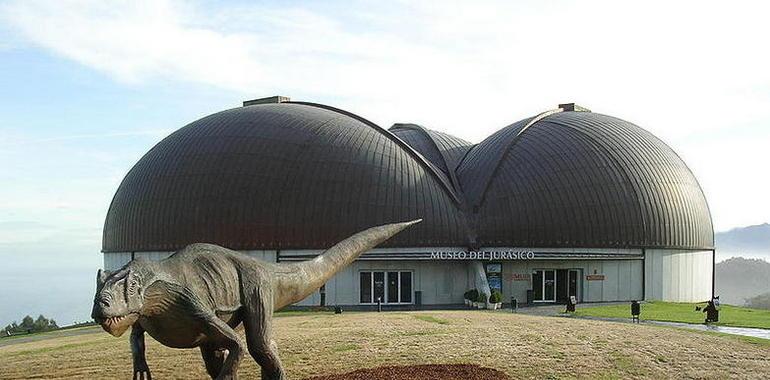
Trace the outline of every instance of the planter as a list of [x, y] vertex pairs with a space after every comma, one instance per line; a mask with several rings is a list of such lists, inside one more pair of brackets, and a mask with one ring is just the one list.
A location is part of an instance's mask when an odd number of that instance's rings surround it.
[[464, 302], [465, 306], [471, 306], [471, 301], [467, 299], [464, 299]]
[[486, 304], [482, 302], [477, 302], [476, 305], [478, 309], [484, 309], [486, 306]]

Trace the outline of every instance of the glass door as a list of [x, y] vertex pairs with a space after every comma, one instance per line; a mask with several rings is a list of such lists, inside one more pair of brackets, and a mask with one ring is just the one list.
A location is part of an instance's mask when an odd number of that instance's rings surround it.
[[536, 302], [556, 302], [556, 287], [557, 283], [556, 278], [556, 270], [535, 270], [532, 275], [533, 287], [533, 300]]
[[386, 303], [385, 296], [385, 272], [373, 272], [373, 288], [374, 290], [373, 303], [377, 303], [379, 301], [383, 303]]
[[544, 277], [544, 297], [543, 301], [550, 302], [555, 302], [556, 298], [556, 270], [545, 270]]
[[574, 296], [579, 302], [578, 291], [578, 279], [580, 278], [578, 270], [569, 270], [568, 287], [568, 296]]
[[411, 304], [413, 301], [413, 277], [411, 271], [361, 271], [360, 275], [359, 289], [360, 291], [360, 303], [365, 304], [375, 304], [379, 301], [384, 304]]

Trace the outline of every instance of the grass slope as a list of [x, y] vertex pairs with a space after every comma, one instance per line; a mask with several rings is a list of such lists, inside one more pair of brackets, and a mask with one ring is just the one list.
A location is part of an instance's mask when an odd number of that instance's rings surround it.
[[[640, 318], [644, 320], [653, 320], [692, 323], [704, 323], [705, 313], [695, 311], [695, 304], [689, 303], [677, 303], [653, 301], [642, 304]], [[719, 321], [718, 325], [741, 327], [750, 327], [770, 329], [770, 310], [753, 309], [726, 305], [722, 305], [720, 309]], [[603, 306], [578, 308], [575, 315], [614, 318], [630, 318], [630, 304], [618, 304]], [[697, 305], [704, 306], [703, 302]]]
[[[446, 364], [470, 363], [501, 370], [513, 378], [569, 378], [588, 379], [651, 378], [750, 378], [765, 379], [770, 377], [770, 345], [756, 344], [738, 339], [671, 328], [577, 319], [543, 317], [490, 311], [424, 311], [379, 313], [309, 314], [275, 318], [276, 340], [289, 377], [295, 379], [387, 365]], [[1, 379], [43, 378], [48, 379], [130, 378], [131, 358], [127, 335], [117, 339], [104, 333], [56, 338], [0, 347]], [[182, 350], [167, 348], [148, 338], [147, 343], [148, 361], [155, 379], [204, 379], [205, 371], [198, 350]], [[247, 356], [243, 361], [239, 374], [246, 379], [259, 378], [257, 365]]]

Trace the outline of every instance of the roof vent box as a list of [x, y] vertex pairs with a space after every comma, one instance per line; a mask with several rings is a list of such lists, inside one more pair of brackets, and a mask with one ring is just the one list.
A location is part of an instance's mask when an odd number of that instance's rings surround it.
[[559, 108], [566, 112], [568, 111], [579, 112], [591, 112], [591, 110], [587, 108], [578, 105], [574, 103], [567, 103], [563, 104], [559, 104], [558, 107]]
[[264, 104], [273, 104], [285, 102], [289, 102], [291, 99], [285, 96], [272, 96], [270, 97], [261, 98], [250, 100], [244, 101], [243, 104], [244, 107], [253, 105]]

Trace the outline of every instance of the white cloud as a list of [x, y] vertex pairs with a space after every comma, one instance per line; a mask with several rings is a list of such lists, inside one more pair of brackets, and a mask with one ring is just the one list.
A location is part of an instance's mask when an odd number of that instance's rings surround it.
[[770, 55], [764, 47], [770, 31], [766, 18], [770, 11], [769, 3], [677, 2], [646, 2], [633, 5], [614, 1], [574, 2], [458, 2], [381, 4], [376, 2], [292, 6], [252, 4], [222, 9], [171, 1], [61, 1], [53, 2], [23, 1], [6, 3], [0, 10], [0, 15], [24, 40], [132, 85], [159, 80], [199, 83], [232, 90], [238, 98], [283, 94], [310, 101], [328, 101], [386, 126], [395, 121], [415, 121], [477, 142], [504, 125], [567, 101], [577, 101], [599, 112], [616, 115], [647, 128], [679, 150], [701, 180], [710, 198], [718, 229], [762, 219], [770, 210], [759, 191], [739, 197], [736, 182], [767, 190], [770, 181], [733, 168], [770, 162], [762, 151], [747, 156], [744, 147], [759, 148], [770, 143], [770, 135], [761, 131], [726, 144], [704, 136], [719, 136], [725, 128], [770, 124]]

